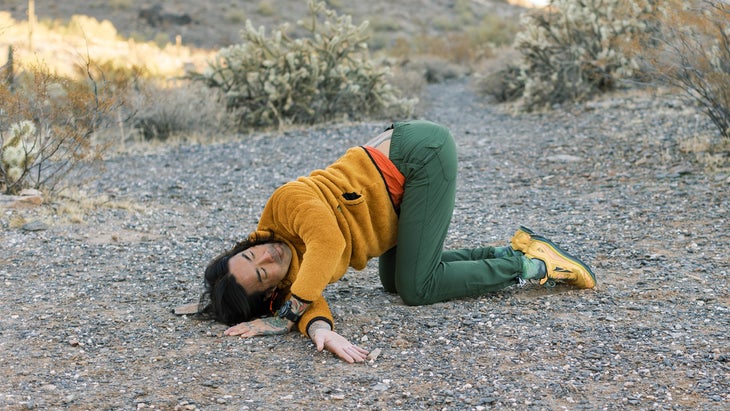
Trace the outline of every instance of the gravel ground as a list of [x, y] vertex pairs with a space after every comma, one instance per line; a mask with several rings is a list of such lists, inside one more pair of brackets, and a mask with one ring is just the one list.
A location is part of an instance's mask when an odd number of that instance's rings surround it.
[[88, 188], [89, 196], [104, 195], [135, 207], [102, 207], [88, 215], [84, 224], [44, 221], [48, 228], [38, 231], [10, 228], [15, 212], [4, 210], [0, 219], [0, 409], [177, 409], [181, 410], [304, 409], [638, 409], [725, 409], [730, 398], [728, 274], [730, 270], [729, 173], [708, 173], [677, 149], [678, 139], [711, 130], [703, 116], [674, 99], [631, 93], [607, 96], [597, 101], [545, 114], [511, 116], [502, 108], [479, 100], [464, 81], [430, 86], [422, 116], [451, 127], [459, 146], [460, 174], [457, 206], [447, 244], [451, 247], [504, 244], [520, 223], [551, 238], [593, 265], [600, 285], [595, 290], [577, 290], [562, 286], [549, 289], [530, 284], [490, 295], [420, 307], [405, 307], [397, 297], [382, 292], [373, 263], [361, 272], [353, 272], [326, 290], [340, 333], [381, 354], [370, 363], [350, 365], [315, 349], [299, 334], [245, 340], [221, 335], [224, 326], [171, 315], [170, 308], [197, 298], [202, 287], [201, 273], [208, 260], [250, 231], [268, 195], [277, 185], [324, 165], [383, 129], [384, 122], [349, 124], [248, 136], [235, 143], [175, 146], [144, 155], [124, 155], [108, 160], [106, 175]]

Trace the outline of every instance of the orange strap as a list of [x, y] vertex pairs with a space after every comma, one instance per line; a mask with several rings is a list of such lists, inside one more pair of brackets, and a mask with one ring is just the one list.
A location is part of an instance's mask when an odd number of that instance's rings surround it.
[[376, 166], [379, 170], [384, 179], [392, 201], [396, 209], [399, 209], [404, 189], [405, 178], [390, 159], [382, 152], [373, 147], [367, 146], [363, 146], [373, 160]]

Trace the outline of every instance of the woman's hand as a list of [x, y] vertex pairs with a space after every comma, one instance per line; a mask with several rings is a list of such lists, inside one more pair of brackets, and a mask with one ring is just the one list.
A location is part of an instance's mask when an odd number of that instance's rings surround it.
[[361, 362], [365, 361], [369, 351], [352, 344], [348, 340], [332, 330], [327, 327], [320, 327], [310, 328], [309, 334], [318, 351], [325, 349], [348, 363]]
[[260, 335], [269, 335], [284, 334], [288, 333], [293, 325], [291, 321], [277, 317], [264, 317], [248, 322], [244, 322], [231, 327], [224, 331], [224, 335], [239, 335], [244, 338]]

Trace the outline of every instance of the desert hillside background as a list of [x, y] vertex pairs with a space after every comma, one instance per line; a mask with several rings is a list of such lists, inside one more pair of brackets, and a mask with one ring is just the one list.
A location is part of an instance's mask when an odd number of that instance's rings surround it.
[[[34, 7], [36, 19], [35, 27], [29, 37], [28, 18], [29, 2], [1, 0], [0, 5], [0, 45], [15, 45], [16, 55], [29, 62], [39, 59], [53, 65], [55, 60], [65, 57], [71, 65], [91, 49], [92, 59], [106, 59], [116, 55], [129, 58], [129, 63], [145, 63], [167, 74], [191, 65], [201, 67], [212, 52], [240, 42], [245, 21], [250, 20], [255, 27], [263, 26], [269, 31], [286, 23], [296, 32], [296, 22], [308, 15], [307, 1], [279, 0], [204, 2], [189, 0], [170, 2], [154, 2], [139, 0], [88, 1], [35, 1]], [[463, 33], [470, 30], [495, 30], [485, 35], [498, 37], [504, 43], [511, 40], [518, 17], [524, 8], [500, 0], [414, 1], [397, 2], [377, 1], [362, 2], [337, 0], [326, 2], [328, 6], [342, 15], [351, 15], [356, 25], [368, 20], [370, 35], [368, 45], [372, 51], [388, 50], [399, 55], [419, 52], [429, 41], [444, 39], [451, 33]], [[79, 38], [76, 43], [59, 44], [59, 35], [46, 36], [46, 28], [54, 26], [67, 26], [69, 31], [77, 33]], [[460, 48], [464, 45], [445, 42], [440, 48]], [[0, 53], [0, 66], [7, 61], [6, 50]], [[33, 50], [27, 48], [31, 41]], [[502, 37], [496, 31], [503, 30]]]

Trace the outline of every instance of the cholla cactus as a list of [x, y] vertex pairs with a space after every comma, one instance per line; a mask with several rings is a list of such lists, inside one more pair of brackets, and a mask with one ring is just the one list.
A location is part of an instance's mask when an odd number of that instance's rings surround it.
[[245, 42], [221, 50], [216, 59], [204, 73], [195, 75], [194, 78], [205, 81], [208, 86], [222, 89], [226, 96], [228, 107], [240, 111], [240, 127], [279, 126], [286, 124], [308, 124], [346, 117], [359, 118], [387, 110], [396, 118], [400, 112], [407, 116], [415, 102], [399, 98], [398, 93], [385, 81], [389, 73], [387, 68], [376, 67], [367, 55], [366, 33], [367, 22], [357, 26], [353, 25], [350, 16], [339, 16], [323, 4], [310, 1], [311, 22], [298, 23], [311, 35], [294, 39], [288, 35], [288, 26], [284, 25], [267, 37], [264, 27], [255, 29], [249, 20], [242, 34]]
[[14, 185], [19, 183], [33, 163], [38, 152], [35, 135], [36, 129], [32, 122], [26, 120], [12, 125], [8, 132], [9, 137], [3, 145], [0, 154], [0, 164], [4, 173], [6, 185]]
[[657, 1], [649, 0], [630, 1], [626, 0], [552, 0], [549, 9], [525, 15], [523, 23], [524, 29], [516, 36], [515, 45], [522, 55], [518, 76], [511, 78], [520, 84], [510, 88], [523, 90], [523, 102], [526, 109], [536, 109], [567, 101], [580, 101], [596, 92], [613, 89], [619, 80], [632, 76], [638, 68], [637, 63], [625, 46], [654, 29], [644, 18], [655, 11]]

